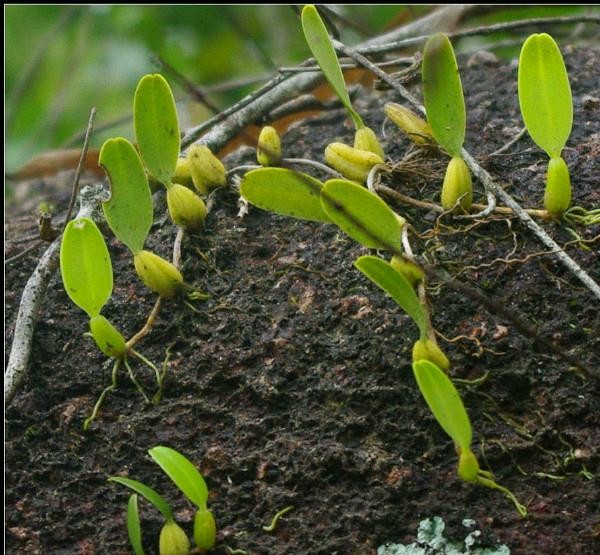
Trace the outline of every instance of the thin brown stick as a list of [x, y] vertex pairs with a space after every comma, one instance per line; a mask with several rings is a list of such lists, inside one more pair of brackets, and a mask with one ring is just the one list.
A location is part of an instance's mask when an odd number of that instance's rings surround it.
[[90, 113], [81, 154], [74, 178], [71, 190], [71, 196], [62, 230], [63, 233], [70, 219], [79, 190], [79, 182], [84, 164], [89, 144], [89, 140], [93, 129], [93, 123], [96, 113], [96, 108], [92, 106]]
[[486, 156], [489, 157], [496, 156], [501, 154], [507, 151], [510, 147], [521, 139], [527, 132], [527, 128], [523, 127], [513, 138], [501, 147], [492, 153]]
[[[538, 27], [563, 24], [582, 23], [600, 24], [600, 16], [585, 15], [583, 16], [575, 16], [532, 18], [490, 25], [481, 26], [465, 30], [448, 33], [449, 38], [454, 39], [478, 35], [485, 35], [532, 26]], [[431, 36], [428, 34], [395, 41], [385, 42], [385, 37], [378, 37], [378, 44], [357, 49], [362, 54], [370, 54], [388, 52], [423, 43]]]
[[155, 60], [165, 71], [173, 76], [187, 93], [198, 102], [204, 105], [211, 113], [216, 114], [220, 112], [218, 106], [208, 99], [205, 90], [193, 82], [186, 76], [160, 56], [156, 56]]
[[261, 61], [264, 68], [270, 70], [276, 70], [277, 66], [271, 57], [270, 53], [256, 36], [241, 22], [233, 11], [227, 6], [223, 6], [223, 11], [231, 26], [247, 43], [251, 44]]
[[[126, 123], [130, 122], [133, 118], [133, 114], [129, 112], [129, 114], [112, 119], [105, 122], [101, 124], [95, 126], [96, 133], [99, 133]], [[76, 133], [69, 138], [63, 145], [65, 147], [69, 147], [77, 144], [84, 139], [87, 132], [87, 128]]]
[[31, 252], [35, 250], [45, 242], [42, 240], [38, 240], [32, 245], [31, 245], [19, 253], [9, 258], [5, 259], [5, 265], [9, 265], [19, 260], [24, 257]]
[[[416, 59], [412, 56], [407, 57], [401, 57], [375, 63], [379, 67], [395, 67], [401, 65], [412, 65]], [[322, 71], [319, 65], [311, 65], [309, 66], [300, 66], [280, 67], [278, 71], [281, 73], [295, 73], [318, 72]], [[339, 58], [339, 64], [341, 69], [353, 69], [359, 67], [359, 64], [350, 58]]]
[[205, 92], [210, 93], [217, 93], [229, 91], [267, 81], [273, 78], [273, 73], [237, 78], [225, 81], [218, 82], [204, 87]]
[[[400, 203], [414, 206], [420, 208], [434, 211], [438, 213], [443, 213], [444, 209], [440, 205], [412, 198], [384, 185], [375, 185], [376, 192], [380, 192], [392, 199]], [[534, 209], [524, 209], [529, 215], [548, 220], [552, 218], [546, 210]], [[494, 213], [506, 215], [515, 215], [514, 209], [507, 207], [495, 207]], [[486, 205], [473, 203], [472, 207], [477, 210], [486, 208]]]
[[389, 187], [380, 184], [375, 186], [376, 192], [380, 192], [389, 197], [402, 204], [410, 205], [415, 207], [434, 211], [438, 213], [444, 212], [444, 209], [439, 205], [432, 203], [418, 200], [400, 193]]
[[505, 318], [513, 324], [521, 334], [534, 340], [534, 342], [541, 344], [548, 350], [573, 366], [579, 368], [587, 378], [599, 379], [600, 375], [589, 367], [556, 345], [551, 341], [540, 335], [535, 328], [522, 319], [515, 316], [514, 312], [504, 304], [493, 301], [471, 286], [455, 279], [448, 279], [444, 281], [444, 285], [451, 289], [457, 291], [474, 301], [484, 306], [490, 313], [499, 315]]
[[[551, 220], [552, 216], [546, 210], [540, 209], [522, 209], [531, 216], [546, 220]], [[516, 216], [515, 212], [512, 208], [508, 207], [501, 207], [495, 206], [492, 212], [505, 215], [512, 215]], [[487, 206], [482, 204], [477, 203], [473, 203], [472, 208], [479, 210], [483, 210], [487, 208]]]

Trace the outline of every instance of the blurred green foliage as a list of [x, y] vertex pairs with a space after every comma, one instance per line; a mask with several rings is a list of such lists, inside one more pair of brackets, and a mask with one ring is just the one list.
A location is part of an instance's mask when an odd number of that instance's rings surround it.
[[[5, 7], [5, 65], [7, 168], [13, 170], [37, 153], [67, 145], [76, 133], [85, 127], [91, 106], [96, 106], [98, 114], [95, 126], [130, 115], [133, 92], [141, 75], [161, 69], [154, 60], [158, 55], [196, 84], [204, 86], [236, 78], [259, 76], [274, 72], [275, 67], [296, 64], [311, 55], [302, 36], [299, 18], [289, 6], [90, 6], [13, 5]], [[365, 32], [375, 34], [403, 7], [399, 6], [384, 6], [372, 10], [356, 7], [362, 13], [360, 20]], [[218, 107], [224, 108], [258, 85], [235, 88], [213, 98]], [[131, 123], [126, 122], [94, 137], [93, 144], [99, 145], [105, 137], [121, 133], [131, 139]], [[191, 114], [180, 104], [184, 126], [200, 121], [209, 114], [196, 106]], [[177, 98], [185, 98], [185, 93], [173, 83]]]
[[[142, 75], [161, 69], [154, 60], [159, 56], [196, 84], [208, 88], [209, 97], [218, 108], [223, 109], [258, 86], [259, 82], [229, 89], [224, 92], [211, 92], [210, 86], [234, 79], [274, 76], [277, 67], [295, 65], [311, 55], [304, 40], [297, 14], [287, 5], [242, 6], [178, 5], [145, 6], [7, 5], [5, 9], [5, 157], [7, 171], [13, 171], [33, 156], [50, 149], [81, 145], [76, 135], [84, 129], [92, 106], [97, 108], [96, 128], [114, 120], [122, 120], [122, 124], [94, 134], [92, 146], [99, 146], [104, 139], [118, 134], [132, 139], [131, 111], [134, 87]], [[342, 33], [342, 39], [351, 45], [429, 11], [430, 6], [368, 5], [330, 6], [343, 17], [333, 19]], [[183, 128], [197, 124], [210, 115], [206, 108], [189, 101], [189, 96], [167, 71], [166, 74], [178, 98], [183, 101], [178, 106]], [[528, 11], [513, 7], [482, 17], [480, 21], [488, 22], [514, 18], [572, 13], [584, 8], [539, 6]]]

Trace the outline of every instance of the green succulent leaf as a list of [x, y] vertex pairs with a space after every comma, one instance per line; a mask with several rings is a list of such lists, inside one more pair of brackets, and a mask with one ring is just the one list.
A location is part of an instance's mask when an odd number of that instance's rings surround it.
[[128, 535], [135, 555], [145, 555], [142, 544], [141, 527], [138, 506], [138, 496], [134, 493], [129, 497], [127, 512], [127, 525]]
[[419, 329], [421, 336], [425, 336], [427, 332], [427, 316], [411, 284], [401, 273], [394, 269], [390, 263], [375, 256], [363, 256], [355, 261], [354, 265], [359, 270], [379, 287], [395, 300], [398, 305], [414, 320]]
[[446, 35], [441, 32], [430, 37], [426, 43], [424, 51], [422, 67], [423, 93], [428, 122], [435, 138], [440, 145], [453, 157], [459, 156], [464, 141], [466, 125], [465, 103], [456, 58], [450, 41]]
[[419, 388], [432, 413], [440, 425], [462, 451], [467, 452], [470, 448], [472, 437], [472, 431], [470, 421], [461, 399], [450, 378], [438, 366], [427, 360], [423, 359], [413, 363], [413, 370]]
[[346, 87], [342, 71], [340, 67], [336, 53], [326, 28], [314, 5], [306, 5], [302, 11], [302, 25], [305, 37], [311, 51], [321, 69], [340, 100], [347, 110], [357, 129], [364, 127], [362, 120], [353, 108]]
[[136, 89], [134, 99], [134, 123], [136, 140], [144, 163], [150, 175], [165, 185], [169, 184], [172, 176], [175, 172], [180, 149], [180, 135], [178, 119], [174, 98], [170, 86], [161, 74], [152, 74], [143, 76]]
[[309, 175], [282, 168], [262, 168], [245, 173], [240, 189], [241, 195], [252, 204], [262, 209], [297, 218], [330, 223], [330, 219], [324, 211], [321, 204], [320, 195], [322, 183]]
[[102, 234], [92, 220], [88, 218], [80, 218], [69, 222], [66, 228], [62, 240], [60, 252], [60, 266], [63, 283], [66, 291], [73, 302], [88, 314], [90, 318], [97, 316], [110, 297], [113, 287], [113, 276], [110, 256]]
[[173, 514], [171, 508], [164, 498], [153, 489], [138, 481], [123, 477], [111, 477], [107, 480], [121, 484], [127, 487], [146, 498], [157, 510], [159, 510], [166, 520], [173, 520]]
[[149, 450], [149, 454], [167, 475], [192, 503], [196, 504], [201, 509], [206, 510], [206, 506], [208, 498], [208, 490], [205, 482], [202, 476], [195, 466], [184, 456], [178, 452], [170, 448], [163, 446], [158, 446]]
[[402, 250], [401, 237], [404, 220], [394, 213], [382, 199], [362, 186], [354, 182], [341, 179], [331, 179], [324, 184], [321, 194], [321, 201], [325, 212], [333, 222], [337, 224], [344, 232], [364, 246], [371, 248], [386, 249], [391, 246], [398, 250]]
[[103, 209], [109, 225], [116, 236], [122, 242], [135, 254], [142, 249], [152, 224], [153, 216], [152, 198], [144, 168], [138, 154], [132, 144], [124, 138], [108, 139], [103, 145], [99, 157], [99, 163], [106, 171], [111, 182], [111, 199], [103, 204]]
[[520, 53], [518, 73], [518, 85], [519, 99], [522, 116], [528, 131], [534, 142], [552, 158], [559, 157], [571, 132], [573, 117], [573, 105], [568, 75], [559, 47], [549, 34], [532, 34], [525, 42]]

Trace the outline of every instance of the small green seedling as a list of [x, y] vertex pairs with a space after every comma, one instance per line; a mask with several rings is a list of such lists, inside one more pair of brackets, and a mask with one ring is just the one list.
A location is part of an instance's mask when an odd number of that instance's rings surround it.
[[90, 332], [99, 349], [107, 356], [115, 359], [112, 371], [112, 383], [102, 392], [95, 405], [91, 415], [84, 421], [84, 430], [87, 430], [94, 419], [106, 395], [116, 387], [117, 372], [122, 363], [127, 369], [131, 380], [146, 400], [149, 401], [143, 389], [136, 379], [128, 361], [128, 355], [134, 355], [155, 371], [160, 393], [161, 379], [157, 368], [141, 354], [128, 346], [123, 336], [100, 312], [112, 294], [113, 286], [113, 276], [110, 258], [103, 236], [93, 221], [88, 218], [80, 218], [72, 221], [67, 225], [61, 242], [60, 259], [61, 276], [67, 293], [73, 302], [88, 314], [90, 321]]
[[183, 185], [173, 182], [173, 177], [176, 173], [181, 143], [178, 118], [173, 94], [166, 80], [159, 73], [142, 77], [136, 89], [134, 99], [134, 123], [136, 139], [141, 156], [149, 175], [167, 188], [167, 204], [171, 218], [175, 224], [188, 229], [198, 229], [203, 225], [206, 214], [206, 207], [203, 200], [192, 191]]
[[[170, 448], [162, 446], [158, 446], [149, 450], [149, 454], [165, 473], [189, 500], [198, 507], [194, 520], [194, 539], [197, 549], [201, 552], [212, 549], [216, 540], [216, 524], [211, 511], [207, 509], [208, 489], [202, 476], [193, 464], [185, 457], [178, 452]], [[144, 497], [160, 511], [166, 522], [161, 531], [159, 543], [159, 555], [187, 555], [190, 551], [190, 543], [184, 531], [175, 523], [172, 510], [168, 503], [156, 491], [140, 482], [128, 478], [118, 477], [112, 477], [108, 480], [122, 484]], [[127, 526], [130, 539], [136, 555], [142, 554], [139, 515], [137, 508], [137, 501], [130, 498], [128, 506]]]
[[518, 90], [521, 113], [529, 134], [535, 143], [548, 154], [550, 160], [548, 166], [544, 203], [546, 210], [555, 217], [559, 217], [569, 208], [571, 201], [571, 188], [569, 171], [561, 153], [571, 132], [573, 119], [573, 104], [568, 76], [559, 47], [550, 35], [544, 33], [531, 35], [525, 42], [520, 53], [518, 72]]
[[208, 490], [203, 477], [193, 464], [185, 456], [170, 448], [162, 446], [158, 446], [149, 450], [149, 454], [173, 482], [198, 509], [194, 518], [194, 540], [198, 548], [205, 550], [211, 549], [215, 545], [216, 533], [216, 524], [211, 511], [207, 509]]
[[[365, 126], [361, 118], [352, 106], [336, 53], [326, 28], [314, 5], [307, 5], [303, 8], [301, 18], [305, 38], [312, 53], [325, 76], [348, 113], [354, 124], [355, 130], [354, 148], [360, 151], [366, 151], [377, 155], [376, 164], [383, 164], [384, 152], [373, 130]], [[335, 159], [331, 159], [326, 156], [328, 163], [347, 177], [351, 179], [356, 179], [344, 172], [344, 165], [338, 167], [335, 163]]]
[[134, 256], [134, 265], [139, 276], [148, 288], [165, 297], [173, 297], [183, 284], [183, 277], [174, 265], [151, 252], [143, 249], [153, 221], [153, 213], [152, 200], [147, 178], [140, 158], [132, 144], [124, 138], [114, 138], [106, 141], [102, 146], [99, 157], [99, 164], [106, 170], [111, 182], [111, 199], [102, 205], [108, 223], [116, 237], [128, 247]]
[[[112, 477], [108, 480], [125, 486], [144, 497], [148, 501], [163, 515], [165, 522], [161, 530], [159, 541], [159, 555], [188, 555], [190, 551], [190, 541], [181, 527], [175, 522], [172, 509], [168, 503], [158, 492], [142, 483], [132, 479], [121, 477]], [[135, 507], [132, 507], [131, 495], [128, 503], [127, 520], [128, 534], [136, 555], [144, 555], [141, 538], [141, 528], [139, 514], [137, 507], [137, 495], [135, 499]]]
[[466, 115], [464, 98], [456, 58], [450, 41], [445, 34], [439, 33], [429, 38], [425, 46], [422, 65], [423, 93], [428, 122], [435, 139], [447, 152], [451, 157], [442, 186], [441, 203], [445, 210], [453, 210], [458, 203], [462, 209], [468, 211], [472, 204], [472, 182], [469, 170], [461, 155], [466, 129]]
[[512, 492], [496, 483], [491, 473], [480, 469], [477, 459], [471, 449], [472, 435], [472, 430], [470, 421], [461, 399], [449, 377], [435, 364], [428, 360], [413, 361], [413, 371], [419, 388], [426, 402], [437, 421], [454, 442], [459, 458], [457, 474], [461, 479], [479, 484], [489, 488], [500, 490], [513, 502], [519, 514], [523, 517], [527, 515], [527, 508], [520, 504]]
[[90, 319], [90, 328], [92, 336], [98, 347], [105, 355], [120, 360], [125, 359], [127, 352], [125, 339], [100, 312], [112, 294], [113, 286], [113, 275], [109, 252], [101, 232], [90, 218], [80, 218], [69, 222], [65, 230], [61, 244], [60, 257], [61, 273], [66, 292], [74, 303], [87, 313]]

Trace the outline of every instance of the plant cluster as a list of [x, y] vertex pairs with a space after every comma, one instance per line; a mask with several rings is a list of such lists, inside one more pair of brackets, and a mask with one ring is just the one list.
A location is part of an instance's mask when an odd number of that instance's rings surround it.
[[[205, 147], [199, 146], [190, 149], [186, 158], [179, 158], [180, 140], [179, 124], [173, 94], [164, 77], [157, 74], [144, 76], [139, 82], [134, 95], [134, 124], [137, 147], [123, 137], [107, 139], [100, 150], [99, 162], [109, 177], [111, 188], [110, 198], [103, 203], [103, 212], [111, 231], [132, 252], [135, 271], [143, 283], [162, 298], [172, 298], [189, 288], [176, 265], [144, 248], [154, 220], [151, 184], [165, 187], [168, 209], [173, 223], [188, 230], [196, 230], [202, 227], [206, 214], [205, 201], [190, 186], [205, 196], [212, 188], [225, 185], [226, 173], [221, 161]], [[101, 352], [115, 360], [112, 373], [112, 383], [101, 394], [90, 417], [83, 423], [86, 430], [94, 419], [107, 393], [116, 387], [117, 371], [122, 363], [127, 369], [130, 377], [145, 400], [149, 400], [129, 365], [128, 356], [133, 354], [154, 370], [158, 386], [154, 399], [155, 403], [161, 398], [164, 373], [134, 348], [136, 335], [126, 342], [123, 336], [100, 312], [112, 294], [113, 278], [110, 256], [102, 235], [90, 218], [77, 218], [67, 225], [61, 244], [61, 273], [65, 289], [73, 302], [85, 311], [90, 318], [91, 334]], [[192, 298], [203, 298], [200, 292], [191, 292]]]
[[548, 165], [544, 204], [546, 210], [554, 216], [559, 217], [569, 208], [571, 201], [571, 188], [569, 171], [561, 153], [571, 132], [573, 117], [573, 104], [568, 76], [563, 59], [557, 44], [550, 35], [544, 33], [531, 35], [525, 42], [520, 53], [518, 76], [518, 85], [519, 99], [522, 116], [530, 136], [537, 145], [548, 154], [550, 160]]
[[[207, 507], [208, 491], [204, 478], [189, 459], [175, 450], [164, 446], [155, 446], [148, 451], [150, 456], [177, 487], [197, 508], [194, 518], [193, 536], [197, 554], [212, 549], [216, 540], [216, 524], [212, 513]], [[155, 507], [163, 516], [165, 520], [159, 539], [159, 555], [189, 555], [191, 544], [185, 532], [175, 521], [172, 509], [166, 500], [156, 491], [143, 483], [129, 478], [114, 476], [108, 480], [124, 485], [135, 492], [129, 497], [127, 513], [127, 530], [135, 555], [144, 555], [137, 494], [141, 495]]]
[[[408, 239], [408, 227], [403, 217], [392, 210], [372, 189], [369, 176], [384, 164], [385, 156], [374, 133], [366, 127], [351, 104], [334, 47], [315, 7], [306, 5], [301, 15], [305, 37], [316, 60], [356, 127], [354, 147], [334, 142], [325, 149], [326, 162], [348, 179], [332, 179], [322, 183], [307, 175], [286, 168], [262, 168], [245, 173], [240, 188], [242, 197], [257, 207], [293, 217], [334, 224], [366, 248], [392, 252], [390, 261], [370, 255], [360, 257], [354, 264], [361, 272], [394, 299], [415, 322], [419, 330], [419, 338], [413, 345], [413, 369], [418, 386], [433, 415], [455, 444], [458, 456], [458, 476], [464, 480], [502, 491], [512, 500], [521, 515], [526, 516], [526, 510], [510, 491], [495, 482], [492, 474], [481, 469], [471, 447], [472, 435], [471, 424], [459, 395], [446, 373], [451, 363], [437, 344], [427, 309], [424, 269], [415, 261]], [[427, 122], [399, 104], [387, 104], [385, 113], [418, 144], [434, 141], [451, 157], [440, 192], [443, 210], [469, 212], [472, 205], [473, 190], [471, 174], [462, 154], [466, 128], [466, 109], [456, 58], [447, 35], [437, 34], [429, 38], [424, 49], [422, 68], [423, 93]], [[566, 72], [558, 48], [548, 35], [534, 35], [524, 44], [519, 71], [519, 92], [524, 120], [533, 138], [550, 156], [545, 207], [551, 215], [560, 216], [570, 205], [570, 188], [566, 166], [560, 155], [571, 128], [572, 105]], [[544, 96], [546, 105], [537, 111], [539, 98]], [[549, 122], [553, 115], [559, 121]]]
[[[416, 383], [433, 416], [455, 444], [458, 459], [457, 474], [461, 479], [504, 492], [523, 517], [527, 512], [510, 491], [497, 483], [491, 473], [481, 469], [472, 448], [472, 427], [463, 402], [448, 374], [451, 364], [437, 342], [427, 303], [427, 270], [410, 246], [410, 225], [379, 196], [372, 185], [373, 174], [386, 168], [385, 155], [374, 131], [366, 126], [351, 104], [334, 46], [314, 5], [302, 10], [302, 25], [309, 48], [355, 126], [354, 144], [330, 143], [323, 154], [335, 177], [324, 182], [288, 166], [315, 162], [284, 159], [280, 139], [274, 127], [263, 127], [257, 145], [257, 165], [243, 175], [239, 188], [241, 200], [260, 208], [287, 216], [334, 225], [364, 247], [379, 252], [358, 257], [353, 265], [388, 295], [412, 318], [419, 332], [412, 349], [412, 366]], [[204, 145], [192, 145], [184, 157], [180, 157], [181, 143], [176, 107], [170, 87], [161, 75], [147, 75], [140, 80], [134, 96], [134, 125], [137, 146], [122, 138], [108, 139], [101, 148], [100, 161], [111, 181], [111, 197], [103, 206], [105, 217], [114, 235], [132, 251], [135, 270], [144, 284], [162, 298], [174, 298], [188, 287], [176, 265], [143, 248], [153, 223], [152, 186], [165, 187], [168, 211], [174, 224], [192, 232], [202, 228], [207, 212], [204, 199], [213, 189], [227, 185], [227, 171], [219, 159]], [[384, 113], [420, 145], [438, 144], [450, 158], [441, 189], [441, 203], [444, 211], [468, 213], [472, 207], [473, 188], [471, 174], [463, 155], [466, 124], [466, 110], [456, 58], [447, 35], [432, 35], [425, 45], [422, 68], [423, 93], [427, 122], [403, 106], [389, 103]], [[519, 96], [523, 118], [534, 141], [550, 155], [544, 208], [554, 217], [560, 217], [570, 206], [570, 184], [567, 166], [560, 156], [572, 125], [572, 104], [567, 74], [558, 48], [549, 35], [532, 35], [523, 46], [519, 68]], [[93, 418], [106, 392], [115, 387], [116, 371], [123, 363], [139, 389], [127, 360], [133, 354], [155, 369], [160, 390], [163, 378], [155, 366], [141, 355], [101, 313], [112, 292], [113, 280], [109, 254], [100, 231], [91, 219], [81, 218], [68, 223], [61, 250], [61, 268], [64, 286], [72, 300], [89, 315], [91, 335], [104, 354], [115, 359], [112, 385], [103, 392], [94, 410]], [[166, 447], [151, 448], [150, 455], [190, 500], [198, 506], [193, 530], [197, 548], [211, 549], [215, 536], [214, 519], [206, 507], [207, 491], [201, 475], [185, 457]], [[170, 506], [152, 489], [131, 479], [114, 477], [113, 481], [126, 485], [150, 501], [166, 518], [160, 541], [160, 554], [169, 555], [189, 553], [190, 542], [174, 520]], [[136, 494], [129, 500], [128, 527], [136, 555], [142, 553]]]
[[156, 401], [160, 398], [164, 374], [149, 360], [133, 348], [132, 344], [125, 341], [123, 336], [101, 312], [112, 294], [113, 286], [113, 275], [110, 257], [104, 238], [95, 223], [90, 218], [76, 218], [67, 225], [61, 242], [60, 259], [60, 267], [64, 287], [71, 300], [88, 315], [91, 336], [102, 353], [114, 360], [111, 384], [103, 390], [96, 403], [91, 414], [84, 422], [84, 430], [87, 430], [94, 419], [107, 393], [116, 387], [118, 369], [122, 365], [126, 366], [130, 378], [147, 402], [148, 397], [136, 378], [128, 360], [129, 355], [133, 355], [152, 369], [155, 373], [158, 389], [154, 396]]

